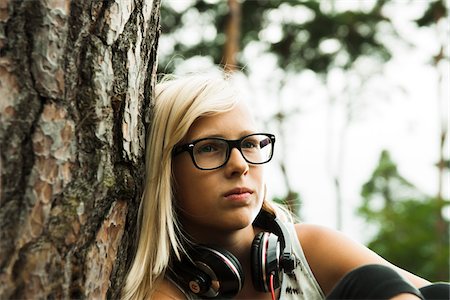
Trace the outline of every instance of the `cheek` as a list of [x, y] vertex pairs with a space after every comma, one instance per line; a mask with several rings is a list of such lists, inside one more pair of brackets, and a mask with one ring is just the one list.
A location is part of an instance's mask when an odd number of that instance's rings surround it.
[[173, 171], [174, 169], [174, 180], [175, 178], [174, 194], [177, 204], [177, 206], [184, 210], [187, 210], [196, 205], [196, 203], [201, 203], [197, 198], [204, 193], [204, 189], [202, 187], [202, 180], [198, 173], [197, 175], [196, 168], [194, 171], [192, 166], [182, 163], [174, 164]]
[[264, 169], [261, 165], [254, 173], [255, 182], [259, 192], [259, 200], [262, 201], [265, 197], [266, 192], [265, 181], [265, 174]]
[[193, 195], [197, 194], [198, 186], [197, 181], [191, 176], [185, 176], [187, 177], [177, 179], [176, 182], [176, 188], [175, 194], [178, 205], [184, 205], [190, 202], [192, 202]]

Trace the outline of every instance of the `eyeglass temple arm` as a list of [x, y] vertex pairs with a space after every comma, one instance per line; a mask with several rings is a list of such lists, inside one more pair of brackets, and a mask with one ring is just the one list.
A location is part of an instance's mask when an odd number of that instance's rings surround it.
[[172, 152], [172, 156], [175, 156], [187, 150], [191, 147], [192, 144], [184, 144], [186, 145], [181, 145], [173, 148]]
[[271, 143], [272, 143], [272, 142], [271, 138], [268, 137], [266, 138], [261, 141], [260, 142], [260, 148], [263, 148]]

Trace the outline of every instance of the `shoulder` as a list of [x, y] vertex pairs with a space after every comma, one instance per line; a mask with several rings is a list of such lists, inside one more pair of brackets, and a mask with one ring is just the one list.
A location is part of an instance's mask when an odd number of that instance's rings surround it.
[[158, 284], [155, 290], [152, 295], [151, 299], [164, 300], [184, 300], [187, 298], [186, 297], [180, 289], [173, 283], [169, 280], [165, 278], [164, 277]]
[[345, 235], [335, 230], [321, 226], [310, 224], [302, 223], [300, 224], [295, 224], [296, 233], [306, 257], [309, 265], [314, 275], [321, 286], [325, 293], [329, 292], [337, 282], [341, 278], [349, 271], [361, 265], [375, 263], [382, 264], [386, 264], [386, 261], [361, 244], [351, 239]]
[[394, 269], [405, 277], [415, 286], [419, 288], [429, 283], [429, 282], [392, 264], [384, 259], [368, 248], [352, 239], [340, 232], [326, 227], [310, 224], [303, 223], [301, 224], [295, 224], [295, 229], [306, 258], [313, 273], [326, 295], [342, 277], [347, 273], [357, 267], [368, 264], [379, 264], [386, 265]]
[[365, 247], [361, 244], [350, 238], [344, 234], [336, 230], [322, 226], [313, 224], [303, 223], [299, 223], [294, 225], [298, 237], [303, 247], [313, 247], [317, 250], [330, 250], [329, 247], [332, 246], [339, 246], [340, 249], [349, 247], [351, 248], [355, 248], [360, 250]]
[[330, 252], [331, 249], [334, 252], [356, 251], [358, 252], [362, 251], [362, 254], [371, 256], [375, 254], [361, 244], [352, 239], [340, 232], [323, 226], [305, 223], [294, 224], [297, 235], [305, 251], [313, 250], [318, 251]]

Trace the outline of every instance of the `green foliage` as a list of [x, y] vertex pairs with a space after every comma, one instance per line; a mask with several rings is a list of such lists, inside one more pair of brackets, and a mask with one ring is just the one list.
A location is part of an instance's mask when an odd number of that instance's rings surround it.
[[[270, 45], [271, 51], [277, 55], [280, 67], [286, 70], [295, 72], [305, 69], [310, 69], [318, 73], [325, 73], [332, 67], [336, 66], [348, 69], [362, 55], [377, 56], [383, 61], [390, 59], [390, 54], [386, 48], [376, 40], [376, 33], [380, 23], [388, 23], [389, 21], [381, 15], [380, 11], [382, 6], [375, 5], [372, 10], [368, 12], [354, 11], [347, 11], [335, 13], [327, 13], [322, 10], [320, 4], [314, 1], [302, 3], [313, 14], [314, 18], [301, 24], [297, 24], [289, 22], [282, 24], [283, 32], [283, 39], [279, 42]], [[328, 52], [321, 50], [321, 44], [327, 40], [337, 42], [338, 48], [334, 51]], [[302, 39], [298, 38], [303, 34], [308, 38]], [[336, 60], [339, 55], [341, 57], [340, 61]]]
[[376, 197], [381, 196], [384, 201], [385, 201], [384, 206], [388, 206], [395, 200], [394, 197], [399, 197], [403, 198], [416, 197], [423, 197], [414, 187], [414, 186], [399, 174], [396, 164], [393, 162], [388, 151], [384, 150], [381, 153], [378, 165], [374, 171], [369, 181], [364, 184], [362, 188], [361, 194], [364, 200], [364, 207], [369, 205], [369, 201]]
[[450, 205], [450, 201], [439, 201], [435, 198], [429, 197], [421, 193], [410, 183], [398, 173], [396, 165], [391, 159], [387, 151], [382, 151], [378, 165], [369, 181], [364, 185], [361, 193], [364, 200], [359, 212], [368, 222], [377, 226], [378, 232], [368, 245], [374, 251], [393, 263], [432, 281], [449, 281], [448, 271], [449, 265], [449, 221], [441, 217], [444, 206]]
[[[379, 58], [382, 62], [388, 60], [391, 55], [387, 48], [377, 40], [377, 34], [380, 25], [391, 24], [381, 13], [385, 1], [377, 1], [370, 11], [346, 11], [340, 12], [324, 11], [322, 3], [317, 1], [252, 0], [254, 1], [243, 1], [241, 5], [241, 36], [240, 45], [242, 50], [252, 43], [260, 43], [269, 52], [277, 57], [278, 66], [286, 72], [297, 72], [309, 69], [319, 74], [323, 74], [333, 67], [350, 68], [359, 57], [366, 55]], [[224, 29], [228, 13], [227, 2], [223, 1], [213, 4], [198, 0], [181, 12], [176, 12], [170, 5], [170, 1], [161, 7], [162, 37], [171, 37], [173, 44], [173, 52], [160, 56], [160, 66], [167, 72], [173, 71], [176, 66], [176, 61], [170, 63], [175, 54], [185, 59], [198, 55], [205, 56], [210, 56], [215, 64], [220, 64], [222, 59], [222, 51], [225, 41]], [[176, 36], [180, 29], [190, 24], [189, 15], [197, 16], [195, 21], [207, 23], [214, 26], [216, 33], [215, 37], [211, 39], [201, 38], [198, 42], [188, 45]], [[270, 25], [282, 30], [281, 40], [273, 41], [261, 38], [263, 31]], [[323, 44], [331, 41], [334, 45], [331, 50], [324, 50]], [[249, 62], [243, 61], [243, 56], [239, 56], [240, 66], [244, 66]], [[299, 19], [294, 13], [310, 16]], [[275, 14], [280, 17], [271, 18]]]

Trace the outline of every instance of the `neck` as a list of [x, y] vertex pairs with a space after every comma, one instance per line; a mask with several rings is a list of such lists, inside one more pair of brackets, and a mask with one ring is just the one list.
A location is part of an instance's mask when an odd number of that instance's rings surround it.
[[250, 249], [252, 240], [256, 234], [255, 230], [252, 224], [249, 224], [248, 226], [239, 229], [225, 230], [218, 228], [214, 228], [208, 227], [205, 231], [205, 227], [199, 228], [195, 228], [197, 227], [183, 225], [185, 231], [192, 241], [197, 244], [213, 245], [219, 247], [223, 248], [231, 252], [235, 252], [239, 253], [241, 249], [246, 248]]

